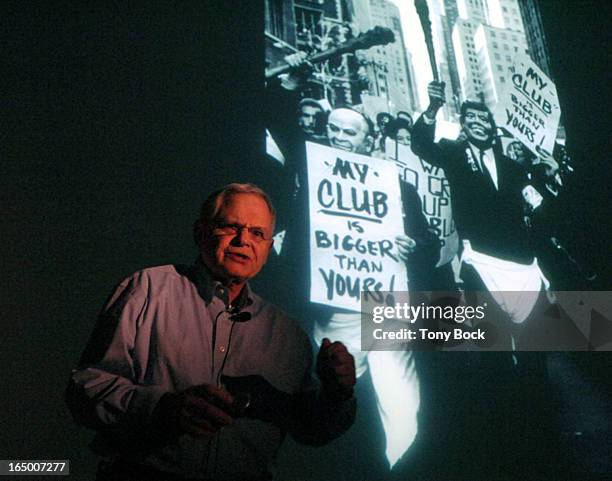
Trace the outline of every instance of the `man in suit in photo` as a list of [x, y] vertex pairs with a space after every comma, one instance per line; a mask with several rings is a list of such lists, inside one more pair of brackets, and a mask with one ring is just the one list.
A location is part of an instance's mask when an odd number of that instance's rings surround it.
[[[521, 305], [510, 308], [506, 312], [513, 323], [520, 324], [528, 317], [543, 287], [548, 287], [548, 282], [541, 271], [535, 258], [525, 217], [526, 210], [537, 209], [543, 198], [529, 183], [523, 169], [505, 155], [495, 137], [496, 127], [493, 116], [484, 103], [467, 101], [461, 106], [460, 119], [462, 134], [459, 140], [454, 141], [443, 139], [434, 143], [435, 119], [437, 112], [444, 103], [444, 83], [432, 82], [429, 86], [430, 105], [415, 123], [412, 134], [412, 151], [426, 161], [444, 169], [450, 184], [454, 218], [461, 241], [462, 255], [462, 279], [467, 290], [486, 290], [493, 293], [511, 291], [537, 294], [526, 299], [521, 297]], [[518, 294], [511, 296], [518, 299]]]
[[[545, 422], [546, 390], [545, 358], [541, 353], [519, 352], [522, 342], [529, 342], [531, 327], [538, 327], [539, 313], [548, 306], [546, 293], [549, 283], [538, 265], [525, 215], [538, 210], [543, 198], [530, 183], [522, 168], [503, 153], [501, 144], [496, 137], [496, 125], [491, 111], [481, 102], [465, 101], [460, 110], [461, 134], [457, 140], [442, 139], [435, 143], [435, 116], [445, 102], [444, 83], [433, 81], [428, 86], [430, 104], [413, 126], [411, 147], [414, 153], [431, 164], [443, 168], [450, 183], [453, 214], [460, 240], [461, 276], [467, 300], [478, 292], [480, 304], [484, 298], [488, 304], [487, 319], [500, 319], [499, 349], [511, 352], [470, 352], [455, 360], [452, 378], [447, 376], [439, 385], [446, 385], [448, 390], [442, 400], [439, 395], [427, 400], [440, 405], [431, 410], [440, 413], [453, 412], [453, 417], [463, 420], [462, 428], [455, 433], [466, 444], [476, 446], [473, 462], [480, 466], [483, 475], [489, 476], [494, 471], [525, 474], [527, 469], [546, 469], [544, 450], [536, 446], [536, 440], [550, 439], [549, 425]], [[462, 407], [448, 406], [446, 399], [462, 399]], [[456, 442], [452, 432], [445, 443]]]

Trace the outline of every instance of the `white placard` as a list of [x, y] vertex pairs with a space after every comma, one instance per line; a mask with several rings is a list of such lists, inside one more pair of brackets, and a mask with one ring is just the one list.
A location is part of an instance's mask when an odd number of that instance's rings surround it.
[[307, 142], [307, 153], [309, 196], [311, 270], [310, 301], [360, 312], [360, 291], [368, 291], [374, 299], [382, 291], [407, 291], [407, 276], [404, 263], [398, 258], [395, 237], [404, 234], [400, 188], [396, 165], [392, 162], [351, 153]]
[[552, 154], [561, 112], [555, 85], [530, 58], [527, 54], [520, 54], [516, 56], [509, 81], [500, 96], [494, 115], [498, 126], [506, 129], [526, 146], [535, 154], [540, 155], [544, 150], [547, 154]]

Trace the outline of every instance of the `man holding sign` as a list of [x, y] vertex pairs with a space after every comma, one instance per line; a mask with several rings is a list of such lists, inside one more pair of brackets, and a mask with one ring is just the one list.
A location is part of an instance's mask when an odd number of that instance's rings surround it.
[[[330, 112], [326, 128], [327, 145], [297, 144], [296, 125], [282, 112], [293, 112], [298, 101], [294, 96], [300, 85], [300, 74], [274, 88], [267, 105], [272, 112], [267, 112], [268, 128], [279, 144], [285, 146], [283, 168], [295, 172], [297, 189], [293, 197], [285, 203], [292, 207], [284, 244], [277, 263], [287, 265], [287, 282], [293, 281], [296, 285], [291, 291], [294, 297], [302, 292], [311, 294], [301, 309], [305, 321], [314, 320], [313, 333], [315, 340], [331, 336], [344, 343], [355, 358], [358, 378], [369, 369], [386, 438], [386, 455], [389, 466], [393, 467], [414, 441], [417, 430], [417, 413], [420, 401], [419, 384], [412, 351], [362, 351], [360, 297], [363, 290], [378, 293], [388, 290], [407, 291], [406, 267], [411, 289], [419, 282], [419, 275], [431, 271], [438, 259], [439, 247], [437, 236], [429, 232], [427, 221], [423, 214], [420, 199], [413, 186], [399, 181], [395, 163], [370, 157], [374, 144], [374, 131], [372, 123], [366, 116], [350, 107], [338, 106]], [[306, 66], [305, 55], [298, 53], [286, 59], [297, 70]]]
[[[311, 301], [330, 306], [315, 323], [314, 332], [315, 341], [331, 336], [342, 341], [355, 358], [358, 378], [369, 368], [377, 399], [377, 403], [386, 438], [386, 454], [389, 465], [393, 467], [414, 441], [417, 431], [417, 414], [420, 402], [419, 384], [412, 351], [362, 351], [361, 334], [360, 291], [372, 291], [374, 296], [381, 291], [405, 291], [408, 287], [403, 269], [405, 263], [419, 255], [427, 257], [423, 248], [432, 243], [422, 211], [419, 196], [410, 184], [400, 183], [395, 163], [369, 157], [373, 144], [372, 124], [367, 117], [350, 108], [336, 108], [329, 116], [327, 133], [331, 149], [308, 143], [307, 148], [311, 237]], [[350, 292], [358, 280], [362, 281], [360, 287]], [[430, 259], [429, 268], [433, 269], [436, 259]]]
[[462, 269], [461, 276], [467, 288], [473, 290], [487, 290], [500, 297], [503, 291], [526, 291], [519, 305], [515, 305], [517, 296], [513, 296], [514, 303], [497, 297], [497, 303], [504, 306], [512, 322], [519, 324], [525, 321], [535, 305], [542, 287], [548, 287], [548, 282], [539, 267], [533, 251], [524, 218], [526, 203], [533, 210], [538, 208], [543, 197], [530, 185], [522, 169], [514, 162], [503, 154], [495, 141], [496, 125], [492, 114], [484, 104], [467, 100], [461, 107], [460, 121], [465, 140], [451, 141], [444, 139], [438, 143], [434, 143], [435, 115], [445, 102], [444, 83], [434, 81], [429, 84], [430, 105], [414, 126], [412, 142], [413, 152], [432, 164], [444, 168], [451, 187], [451, 195], [456, 226], [462, 243]]
[[[505, 318], [512, 334], [503, 339], [509, 352], [470, 353], [463, 361], [462, 371], [459, 375], [471, 392], [489, 393], [472, 398], [464, 416], [469, 426], [464, 433], [476, 433], [472, 439], [461, 434], [462, 442], [478, 445], [471, 460], [488, 473], [503, 469], [514, 473], [540, 464], [524, 461], [541, 454], [532, 446], [546, 435], [546, 423], [540, 423], [536, 413], [546, 413], [550, 409], [538, 389], [547, 390], [546, 359], [542, 353], [513, 351], [529, 343], [528, 333], [531, 327], [537, 329], [537, 314], [548, 307], [545, 291], [549, 284], [538, 264], [530, 239], [531, 235], [524, 220], [526, 212], [538, 212], [544, 199], [528, 181], [521, 166], [503, 154], [496, 138], [496, 124], [490, 110], [483, 103], [467, 101], [461, 106], [460, 119], [462, 134], [459, 140], [434, 140], [436, 114], [445, 101], [444, 83], [433, 81], [427, 87], [431, 103], [415, 124], [412, 139], [413, 152], [432, 164], [444, 168], [450, 184], [454, 218], [460, 241], [462, 267], [460, 275], [465, 287], [466, 297], [479, 290], [487, 300], [489, 318]], [[499, 419], [513, 419], [502, 425], [498, 424]], [[469, 395], [466, 389], [460, 395]], [[491, 426], [498, 426], [493, 432]]]

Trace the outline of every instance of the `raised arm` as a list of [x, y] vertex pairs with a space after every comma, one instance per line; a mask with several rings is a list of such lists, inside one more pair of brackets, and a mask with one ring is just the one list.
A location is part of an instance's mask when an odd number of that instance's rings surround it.
[[429, 163], [436, 166], [444, 168], [445, 160], [445, 155], [439, 145], [434, 142], [435, 134], [435, 118], [439, 109], [445, 104], [445, 83], [433, 81], [428, 86], [429, 104], [426, 110], [417, 120], [413, 128], [412, 134], [411, 147], [414, 153]]

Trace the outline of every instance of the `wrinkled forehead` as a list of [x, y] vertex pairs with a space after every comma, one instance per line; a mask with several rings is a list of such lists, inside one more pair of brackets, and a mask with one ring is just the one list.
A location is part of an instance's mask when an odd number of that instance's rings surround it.
[[223, 221], [236, 222], [253, 226], [266, 228], [272, 226], [274, 222], [273, 215], [267, 203], [261, 196], [251, 193], [234, 193], [224, 197], [215, 216], [214, 221]]
[[364, 133], [368, 133], [368, 126], [366, 121], [360, 113], [349, 109], [342, 108], [332, 111], [327, 122], [335, 125], [340, 128], [350, 128], [361, 131]]

